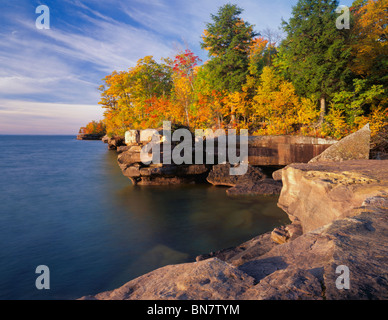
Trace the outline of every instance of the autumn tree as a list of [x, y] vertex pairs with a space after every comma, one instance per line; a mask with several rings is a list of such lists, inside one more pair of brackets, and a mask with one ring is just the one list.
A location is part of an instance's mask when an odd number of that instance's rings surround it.
[[359, 0], [354, 2], [352, 9], [354, 21], [351, 30], [353, 37], [351, 46], [353, 58], [350, 64], [350, 68], [359, 76], [363, 77], [365, 80], [367, 77], [369, 82], [375, 84], [381, 84], [388, 88], [388, 33], [387, 29], [388, 23], [388, 0]]
[[256, 94], [253, 99], [253, 108], [255, 116], [261, 128], [257, 133], [262, 134], [291, 134], [297, 132], [304, 134], [308, 134], [311, 130], [310, 125], [316, 121], [318, 117], [318, 113], [313, 102], [307, 98], [299, 98], [292, 83], [286, 80], [276, 73], [273, 67], [264, 67], [263, 71], [260, 77], [260, 84], [257, 89]]
[[173, 64], [173, 77], [172, 77], [174, 86], [173, 89], [174, 96], [177, 101], [183, 108], [186, 120], [186, 125], [190, 127], [190, 107], [192, 107], [195, 99], [194, 95], [195, 91], [194, 86], [195, 68], [200, 60], [191, 50], [187, 49], [185, 51], [176, 55]]

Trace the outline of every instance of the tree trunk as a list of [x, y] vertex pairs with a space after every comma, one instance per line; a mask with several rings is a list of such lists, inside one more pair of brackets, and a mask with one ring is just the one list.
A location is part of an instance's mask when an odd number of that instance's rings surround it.
[[324, 118], [326, 114], [326, 101], [325, 97], [321, 97], [320, 102], [320, 113], [319, 124], [322, 124], [324, 122]]

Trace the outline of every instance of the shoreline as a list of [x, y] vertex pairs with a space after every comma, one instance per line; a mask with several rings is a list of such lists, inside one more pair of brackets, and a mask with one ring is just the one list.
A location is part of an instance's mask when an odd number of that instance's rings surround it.
[[[210, 300], [291, 299], [323, 300], [328, 299], [388, 299], [388, 279], [383, 275], [388, 275], [388, 248], [384, 245], [388, 240], [388, 160], [369, 160], [370, 128], [366, 127], [328, 148], [307, 163], [291, 164], [273, 173], [274, 181], [282, 180], [282, 185], [278, 205], [289, 217], [291, 224], [276, 228], [272, 231], [257, 236], [237, 246], [197, 256], [195, 262], [166, 266], [147, 273], [130, 281], [117, 289], [90, 296], [83, 296], [81, 300], [102, 300], [145, 299], [156, 300], [181, 299]], [[336, 269], [339, 265], [351, 269], [352, 287], [348, 290], [338, 290]]]

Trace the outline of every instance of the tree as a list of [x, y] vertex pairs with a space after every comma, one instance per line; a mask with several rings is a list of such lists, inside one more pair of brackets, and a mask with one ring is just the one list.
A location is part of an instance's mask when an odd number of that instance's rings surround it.
[[200, 60], [198, 56], [195, 56], [193, 52], [187, 49], [185, 51], [175, 56], [173, 64], [173, 69], [174, 95], [176, 99], [183, 107], [186, 119], [186, 125], [190, 126], [189, 108], [193, 104], [194, 100], [194, 80], [195, 74], [194, 69], [197, 65]]
[[210, 59], [205, 66], [209, 71], [212, 88], [221, 92], [224, 91], [230, 92], [241, 91], [242, 85], [245, 83], [248, 72], [249, 58], [249, 49], [256, 34], [253, 30], [253, 26], [239, 18], [243, 10], [235, 5], [227, 4], [219, 8], [218, 15], [211, 15], [213, 22], [207, 24], [207, 27], [202, 37], [201, 47], [209, 51], [209, 55]]
[[256, 94], [253, 99], [253, 109], [256, 117], [261, 124], [262, 129], [257, 132], [260, 134], [289, 134], [301, 131], [302, 134], [308, 134], [310, 124], [315, 121], [318, 115], [311, 100], [307, 98], [299, 98], [292, 83], [284, 79], [276, 73], [273, 67], [264, 67], [260, 80], [260, 84], [257, 89]]
[[286, 33], [286, 38], [282, 44], [283, 49], [281, 54], [286, 68], [286, 72], [292, 81], [299, 95], [307, 97], [315, 96], [320, 102], [320, 122], [323, 122], [326, 111], [326, 106], [327, 100], [331, 98], [335, 92], [346, 89], [352, 77], [352, 74], [348, 67], [348, 60], [350, 56], [350, 47], [348, 46], [349, 30], [344, 29], [340, 30], [336, 28], [336, 20], [338, 16], [335, 11], [338, 6], [338, 1], [332, 0], [299, 0], [296, 6], [293, 8], [292, 15], [288, 23], [283, 21], [283, 28]]
[[106, 109], [105, 113], [107, 132], [110, 135], [124, 135], [125, 131], [130, 128], [135, 129], [144, 129], [148, 122], [149, 110], [156, 110], [152, 107], [152, 103], [156, 101], [155, 98], [167, 97], [171, 94], [172, 86], [172, 68], [166, 63], [157, 63], [152, 56], [146, 56], [138, 61], [136, 65], [127, 71], [114, 72], [103, 79], [104, 84], [100, 86], [101, 96], [100, 104]]
[[354, 38], [351, 45], [352, 53], [354, 58], [350, 66], [356, 74], [364, 78], [368, 78], [369, 82], [375, 84], [381, 84], [388, 88], [388, 33], [387, 29], [388, 23], [388, 0], [358, 0], [353, 4], [352, 8], [354, 20], [354, 25], [351, 29]]

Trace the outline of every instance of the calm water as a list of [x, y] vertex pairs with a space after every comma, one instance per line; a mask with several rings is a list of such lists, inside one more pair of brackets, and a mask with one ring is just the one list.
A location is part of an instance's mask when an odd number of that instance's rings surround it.
[[[111, 151], [100, 141], [77, 141], [73, 136], [0, 136], [0, 299], [71, 299], [116, 288], [139, 275], [168, 264], [192, 261], [196, 255], [236, 245], [288, 221], [286, 214], [276, 207], [277, 197], [255, 197], [227, 198], [225, 189], [209, 186], [147, 187], [133, 187], [121, 173], [116, 162], [117, 154]], [[35, 285], [37, 265], [47, 265], [50, 270], [50, 290], [37, 290]]]

